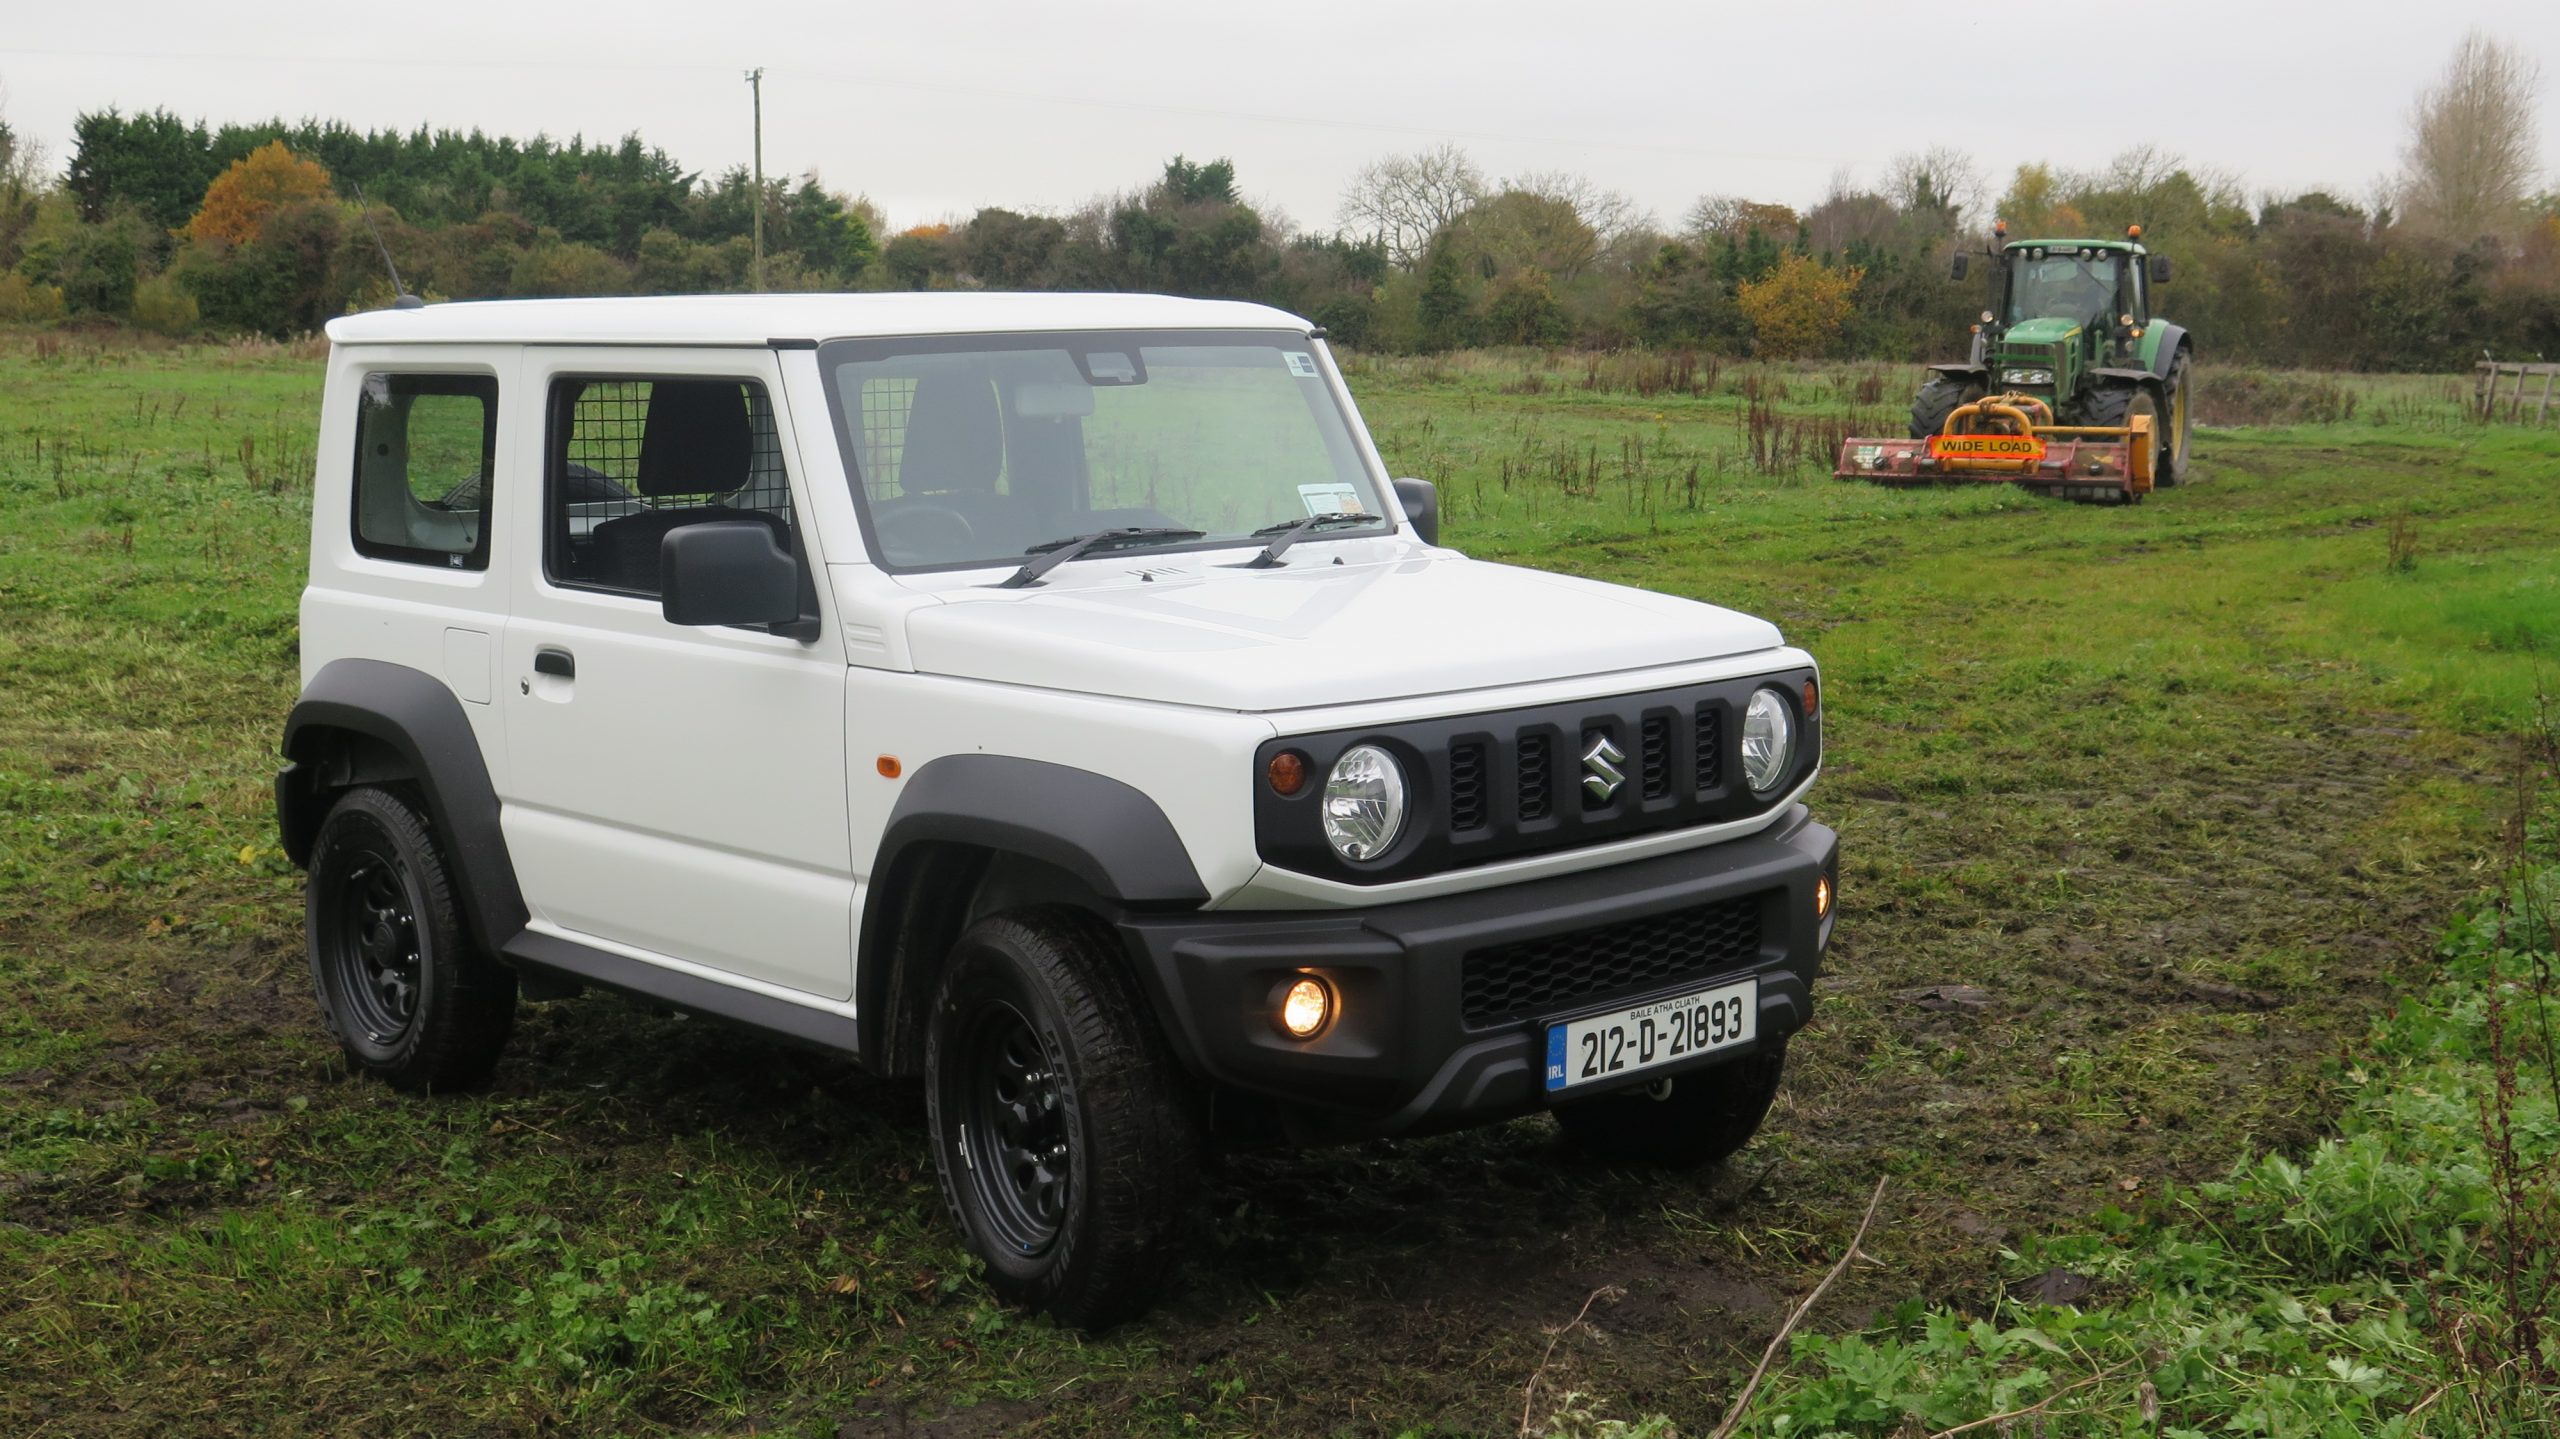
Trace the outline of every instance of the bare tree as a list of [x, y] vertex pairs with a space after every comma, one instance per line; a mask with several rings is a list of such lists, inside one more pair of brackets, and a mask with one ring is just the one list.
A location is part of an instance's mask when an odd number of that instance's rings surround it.
[[1486, 195], [1484, 179], [1470, 158], [1454, 144], [1445, 144], [1411, 154], [1387, 157], [1362, 168], [1345, 191], [1339, 213], [1344, 227], [1381, 239], [1393, 263], [1410, 270], [1422, 261], [1433, 236]]
[[1569, 204], [1581, 221], [1591, 227], [1604, 248], [1633, 233], [1655, 228], [1657, 217], [1626, 194], [1604, 188], [1586, 176], [1565, 171], [1528, 172], [1505, 181], [1503, 188]]
[[1699, 197], [1684, 214], [1682, 220], [1682, 235], [1694, 243], [1733, 233], [1741, 229], [1741, 213], [1746, 203], [1741, 197], [1725, 194], [1706, 194]]
[[2466, 33], [2437, 84], [2421, 92], [2413, 109], [2400, 186], [2401, 208], [2410, 219], [2458, 241], [2511, 231], [2537, 173], [2535, 118], [2540, 68], [2521, 48], [2493, 39], [2476, 29]]
[[[37, 213], [38, 200], [46, 188], [46, 161], [41, 144], [16, 132], [0, 112], [0, 271], [9, 268], [19, 259], [22, 242]], [[5, 88], [0, 88], [0, 111], [5, 111]]]
[[[1755, 227], [1781, 240], [1792, 236], [1800, 220], [1793, 208], [1769, 202], [1754, 201], [1733, 195], [1711, 194], [1701, 196], [1682, 217], [1682, 236], [1695, 244], [1714, 238], [1737, 239]], [[1835, 175], [1835, 186], [1845, 178]]]
[[1887, 166], [1880, 192], [1905, 214], [1923, 210], [1943, 211], [1951, 228], [1959, 228], [1977, 216], [1990, 197], [1987, 176], [1970, 153], [1949, 145], [1934, 145], [1922, 150], [1899, 154]]

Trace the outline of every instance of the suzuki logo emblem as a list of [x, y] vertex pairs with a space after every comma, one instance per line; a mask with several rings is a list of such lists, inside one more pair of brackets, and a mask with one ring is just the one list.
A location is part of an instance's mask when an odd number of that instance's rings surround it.
[[1627, 756], [1605, 733], [1598, 733], [1582, 756], [1584, 771], [1583, 785], [1589, 792], [1593, 803], [1604, 804], [1611, 800], [1624, 783], [1625, 775], [1620, 766]]

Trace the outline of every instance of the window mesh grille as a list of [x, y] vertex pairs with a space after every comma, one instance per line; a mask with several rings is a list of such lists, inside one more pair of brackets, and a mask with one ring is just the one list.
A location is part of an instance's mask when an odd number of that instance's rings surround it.
[[882, 377], [864, 380], [860, 389], [859, 469], [866, 492], [871, 500], [893, 499], [903, 495], [900, 474], [906, 430], [918, 382], [913, 378]]
[[581, 388], [574, 402], [565, 456], [573, 476], [581, 466], [636, 494], [636, 479], [650, 391], [649, 381], [590, 383]]
[[[725, 494], [714, 492], [641, 497], [637, 482], [653, 385], [652, 381], [591, 381], [582, 386], [572, 404], [564, 455], [571, 480], [564, 498], [571, 504], [623, 498], [628, 508], [682, 509], [721, 504], [734, 509], [767, 511], [789, 521], [793, 516], [788, 481], [769, 400], [759, 384], [739, 382], [749, 420], [751, 446], [747, 480], [741, 488]], [[598, 476], [611, 482], [624, 496], [577, 483]]]

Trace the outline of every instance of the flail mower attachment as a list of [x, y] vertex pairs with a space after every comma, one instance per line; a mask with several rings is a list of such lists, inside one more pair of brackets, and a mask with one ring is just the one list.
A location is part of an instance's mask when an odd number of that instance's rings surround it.
[[2058, 498], [2105, 503], [2136, 504], [2153, 489], [2156, 450], [2152, 416], [2134, 415], [2126, 426], [2068, 426], [2055, 424], [2049, 402], [2032, 395], [2006, 393], [1974, 401], [1952, 411], [1939, 434], [1922, 439], [1849, 438], [1843, 442], [1834, 477], [1901, 486], [1981, 482], [2018, 484]]

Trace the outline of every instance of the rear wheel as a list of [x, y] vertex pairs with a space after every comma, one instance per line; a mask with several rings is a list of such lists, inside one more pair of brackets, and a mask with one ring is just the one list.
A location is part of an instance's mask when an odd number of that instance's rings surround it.
[[1942, 433], [1947, 419], [1955, 410], [1984, 396], [1987, 388], [1979, 378], [1940, 373], [1924, 383], [1913, 403], [1911, 424], [1913, 437], [1923, 439]]
[[1111, 936], [1072, 909], [1037, 909], [992, 917], [970, 928], [955, 946], [932, 1015], [926, 1055], [928, 1112], [941, 1186], [952, 1215], [999, 1295], [1072, 1324], [1097, 1328], [1135, 1315], [1151, 1303], [1172, 1266], [1199, 1166], [1199, 1133], [1159, 1034]]
[[1779, 1088], [1786, 1048], [1783, 1041], [1744, 1058], [1623, 1093], [1558, 1106], [1553, 1112], [1569, 1142], [1606, 1162], [1683, 1169], [1721, 1162], [1739, 1150], [1756, 1134]]
[[405, 1091], [468, 1089], [487, 1080], [511, 1031], [516, 999], [515, 972], [474, 949], [463, 927], [443, 860], [424, 820], [407, 802], [384, 789], [351, 789], [334, 805], [315, 838], [306, 883], [306, 930], [310, 962], [325, 1021], [354, 1065]]
[[2157, 483], [2166, 488], [2186, 481], [2190, 469], [2193, 414], [2191, 355], [2182, 348], [2172, 363], [2166, 377], [2167, 413], [2164, 441], [2164, 461]]

